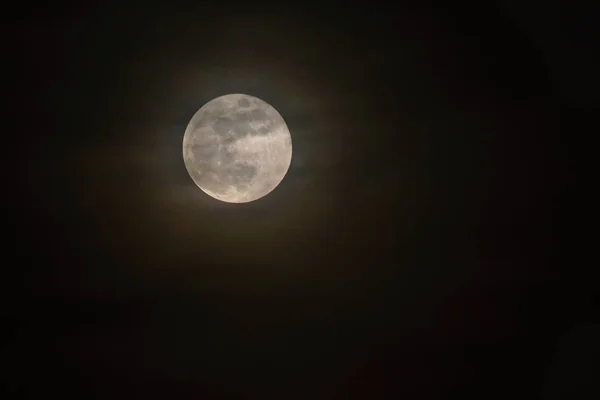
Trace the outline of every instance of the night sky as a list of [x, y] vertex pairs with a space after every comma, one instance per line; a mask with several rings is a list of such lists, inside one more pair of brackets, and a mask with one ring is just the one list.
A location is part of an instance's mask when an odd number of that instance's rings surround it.
[[[577, 231], [570, 228], [570, 133], [580, 125], [588, 103], [577, 78], [575, 36], [551, 6], [544, 16], [514, 8], [389, 6], [272, 8], [222, 2], [188, 8], [150, 4], [142, 6], [92, 6], [30, 13], [10, 26], [18, 40], [27, 84], [12, 106], [19, 121], [17, 145], [8, 150], [16, 179], [8, 190], [11, 201], [5, 209], [10, 238], [2, 313], [10, 326], [3, 350], [2, 388], [13, 398], [148, 399], [436, 399], [472, 396], [479, 398], [558, 398], [586, 383], [587, 367], [556, 355], [566, 339], [581, 330], [590, 344], [592, 284], [570, 249]], [[204, 103], [226, 93], [246, 93], [264, 99], [282, 114], [291, 132], [294, 152], [289, 174], [271, 194], [251, 204], [226, 204], [208, 197], [191, 181], [182, 160], [182, 139], [187, 122]], [[564, 376], [564, 370], [576, 371], [577, 379]]]

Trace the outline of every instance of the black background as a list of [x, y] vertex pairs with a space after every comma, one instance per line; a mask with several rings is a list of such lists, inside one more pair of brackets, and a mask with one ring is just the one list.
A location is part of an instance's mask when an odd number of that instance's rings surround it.
[[[561, 368], [580, 369], [585, 383], [586, 366], [558, 365], [555, 356], [565, 336], [591, 322], [592, 284], [574, 250], [577, 234], [570, 173], [570, 149], [591, 108], [590, 82], [586, 81], [586, 21], [549, 4], [542, 14], [534, 7], [377, 5], [273, 7], [223, 2], [182, 7], [144, 3], [26, 11], [9, 26], [24, 64], [16, 66], [25, 79], [11, 107], [19, 121], [17, 145], [10, 148], [9, 205], [6, 209], [12, 243], [7, 254], [6, 300], [1, 306], [10, 327], [3, 351], [2, 388], [17, 399], [52, 395], [82, 398], [288, 398], [295, 399], [503, 397], [556, 398], [583, 385], [565, 380]], [[278, 188], [260, 201], [239, 205], [220, 203], [203, 194], [188, 177], [181, 155], [182, 136], [189, 119], [207, 100], [235, 91], [255, 95], [279, 109], [292, 133], [294, 152], [289, 173]]]

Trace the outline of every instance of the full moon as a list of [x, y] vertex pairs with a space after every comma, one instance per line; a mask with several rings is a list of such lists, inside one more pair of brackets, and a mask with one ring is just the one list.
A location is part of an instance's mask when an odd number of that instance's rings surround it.
[[275, 189], [283, 179], [289, 168], [292, 156], [292, 145], [290, 133], [284, 119], [274, 107], [259, 98], [244, 94], [228, 94], [209, 101], [196, 112], [187, 126], [183, 140], [183, 158], [188, 173], [197, 186], [208, 195], [220, 201], [231, 203], [244, 203], [254, 201], [263, 197]]

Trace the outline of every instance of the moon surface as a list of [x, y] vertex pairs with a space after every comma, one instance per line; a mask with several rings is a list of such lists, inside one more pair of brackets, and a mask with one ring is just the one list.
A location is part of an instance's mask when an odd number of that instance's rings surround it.
[[203, 192], [220, 201], [231, 203], [244, 203], [254, 201], [263, 197], [275, 189], [283, 179], [289, 168], [292, 156], [292, 145], [290, 132], [283, 118], [275, 108], [259, 98], [244, 94], [229, 94], [213, 99], [200, 108], [194, 115], [186, 128], [183, 140], [183, 157], [186, 168], [192, 179]]

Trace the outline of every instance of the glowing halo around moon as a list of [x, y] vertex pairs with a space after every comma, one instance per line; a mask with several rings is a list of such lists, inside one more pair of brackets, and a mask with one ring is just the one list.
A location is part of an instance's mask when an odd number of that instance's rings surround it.
[[220, 201], [231, 203], [245, 203], [257, 200], [272, 192], [284, 178], [291, 164], [292, 152], [292, 145], [290, 132], [283, 118], [275, 108], [259, 98], [244, 94], [228, 94], [213, 99], [200, 108], [194, 115], [187, 126], [183, 139], [183, 157], [186, 168], [193, 181], [203, 192]]

